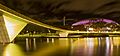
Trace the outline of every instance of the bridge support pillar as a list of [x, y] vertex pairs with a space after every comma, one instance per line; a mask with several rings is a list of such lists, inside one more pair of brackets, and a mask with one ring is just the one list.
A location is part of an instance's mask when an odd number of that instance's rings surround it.
[[3, 45], [6, 43], [10, 43], [9, 35], [8, 35], [5, 23], [3, 15], [3, 14], [0, 10], [0, 43], [3, 43]]
[[66, 32], [60, 32], [59, 35], [61, 37], [68, 37], [68, 33]]
[[14, 41], [15, 38], [21, 31], [28, 23], [29, 22], [24, 21], [17, 17], [10, 14], [5, 13], [0, 11], [0, 43], [9, 43], [13, 41]]

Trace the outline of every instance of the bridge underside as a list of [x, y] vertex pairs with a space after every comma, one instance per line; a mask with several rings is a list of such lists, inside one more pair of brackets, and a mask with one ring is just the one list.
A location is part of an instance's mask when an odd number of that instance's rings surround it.
[[54, 30], [61, 32], [66, 32], [71, 30], [67, 30], [55, 27], [42, 23], [38, 21], [32, 19], [17, 12], [13, 10], [8, 8], [5, 6], [1, 4], [0, 5], [0, 21], [1, 19], [0, 23], [1, 25], [0, 29], [1, 27], [0, 32], [0, 42], [3, 43], [8, 43], [13, 41], [14, 39], [20, 32], [28, 23], [34, 24], [42, 27]]
[[1, 4], [0, 5], [0, 26], [1, 24], [0, 29], [1, 27], [0, 32], [0, 43], [8, 43], [13, 41], [14, 39], [21, 31], [28, 23], [30, 23], [43, 27], [55, 30], [62, 31], [68, 31], [60, 28], [58, 28], [54, 27], [40, 22], [32, 19], [21, 14], [13, 10], [8, 8], [5, 6]]

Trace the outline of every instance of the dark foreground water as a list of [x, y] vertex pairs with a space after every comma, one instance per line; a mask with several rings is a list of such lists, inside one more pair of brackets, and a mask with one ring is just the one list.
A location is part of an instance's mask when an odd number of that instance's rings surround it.
[[15, 39], [17, 40], [13, 43], [12, 43], [2, 46], [2, 44], [0, 44], [0, 55], [5, 56], [120, 56], [120, 37], [88, 37], [90, 38], [86, 37], [84, 38], [33, 38], [35, 39], [31, 38], [28, 39], [24, 38], [19, 39], [21, 38]]

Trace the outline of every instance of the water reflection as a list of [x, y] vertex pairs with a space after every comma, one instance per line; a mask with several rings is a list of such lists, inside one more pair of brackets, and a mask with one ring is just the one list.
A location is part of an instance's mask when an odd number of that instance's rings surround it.
[[97, 38], [84, 38], [80, 39], [80, 40], [75, 42], [74, 45], [74, 49], [73, 56], [93, 56], [94, 52], [95, 52], [95, 48], [94, 47], [98, 45], [98, 43]]
[[[120, 53], [120, 37], [87, 37], [83, 38], [58, 38], [56, 39], [52, 38], [36, 39], [36, 42], [35, 40], [34, 42], [35, 38], [30, 42], [29, 39], [28, 38], [28, 42], [27, 44], [26, 40], [19, 42], [19, 41], [14, 44], [11, 43], [7, 45], [4, 49], [4, 51], [3, 56], [120, 56], [119, 51]], [[28, 49], [30, 50], [27, 50], [25, 46], [29, 47], [30, 46], [31, 45], [32, 45], [31, 48]], [[29, 43], [29, 42], [31, 43], [30, 45]], [[35, 50], [34, 48], [35, 45]], [[18, 45], [19, 43], [19, 47]], [[25, 51], [22, 51], [23, 50]], [[25, 53], [27, 54], [24, 54]]]
[[24, 51], [21, 51], [20, 47], [18, 45], [12, 43], [8, 44], [5, 48], [4, 53], [3, 51], [3, 56], [24, 56], [26, 55], [22, 52]]
[[73, 55], [71, 56], [119, 56], [120, 54], [119, 53], [120, 49], [119, 51], [120, 43], [120, 37], [113, 37], [115, 38], [110, 37], [107, 37], [103, 38], [83, 38], [78, 41], [77, 40], [74, 44], [74, 48]]

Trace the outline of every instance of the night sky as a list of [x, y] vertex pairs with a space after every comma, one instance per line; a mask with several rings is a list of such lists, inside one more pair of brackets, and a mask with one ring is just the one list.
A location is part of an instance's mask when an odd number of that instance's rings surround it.
[[118, 21], [120, 16], [120, 0], [1, 0], [1, 3], [12, 9], [25, 15], [33, 18], [39, 20], [46, 20], [46, 18], [50, 19], [54, 19], [53, 18], [57, 21], [60, 21], [57, 19], [54, 18], [60, 18], [60, 19], [64, 17], [65, 16], [67, 18], [81, 19], [86, 18], [111, 18], [113, 20]]

